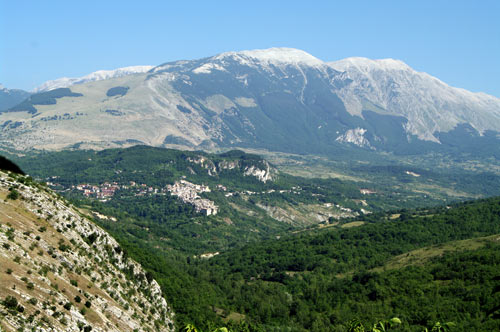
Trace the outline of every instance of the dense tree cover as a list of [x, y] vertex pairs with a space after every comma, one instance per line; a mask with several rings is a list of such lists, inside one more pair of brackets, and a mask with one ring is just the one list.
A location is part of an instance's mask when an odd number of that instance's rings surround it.
[[79, 97], [84, 95], [78, 93], [74, 93], [68, 88], [60, 88], [52, 90], [38, 93], [32, 95], [25, 100], [19, 104], [13, 107], [8, 110], [10, 112], [27, 111], [30, 113], [35, 114], [37, 111], [33, 105], [55, 105], [57, 102], [56, 98], [69, 97]]
[[130, 87], [118, 86], [116, 87], [110, 88], [106, 93], [107, 96], [110, 97], [119, 96], [123, 96], [128, 92], [129, 88]]
[[131, 254], [149, 269], [161, 284], [181, 323], [191, 322], [205, 329], [211, 324], [223, 324], [220, 317], [233, 312], [243, 315], [253, 328], [268, 331], [289, 329], [295, 331], [342, 331], [346, 329], [345, 322], [357, 318], [370, 325], [383, 318], [397, 316], [404, 322], [396, 331], [418, 331], [437, 322], [455, 321], [455, 331], [485, 330], [492, 331], [500, 328], [500, 244], [493, 242], [474, 250], [451, 252], [432, 258], [425, 264], [409, 265], [400, 269], [389, 270], [373, 269], [384, 265], [390, 258], [414, 249], [465, 239], [500, 233], [500, 198], [488, 200], [457, 205], [449, 209], [433, 210], [431, 215], [423, 215], [423, 211], [408, 211], [398, 219], [376, 222], [355, 228], [320, 231], [252, 244], [242, 248], [228, 251], [209, 260], [203, 260], [151, 250], [146, 242], [138, 241], [132, 243], [122, 236], [120, 240]]
[[277, 241], [262, 242], [257, 245], [250, 245], [235, 252], [225, 253], [210, 261], [220, 269], [223, 265], [232, 266], [237, 262], [240, 270], [231, 269], [230, 272], [241, 272], [245, 278], [268, 271], [305, 271], [322, 270], [326, 273], [333, 274], [344, 273], [358, 266], [363, 266], [368, 269], [379, 265], [392, 256], [401, 254], [417, 248], [446, 242], [500, 233], [500, 199], [492, 199], [486, 202], [470, 203], [464, 203], [449, 209], [441, 209], [441, 213], [435, 215], [402, 213], [397, 220], [387, 220], [383, 222], [371, 223], [361, 227], [326, 232], [313, 236], [307, 234], [284, 238]]

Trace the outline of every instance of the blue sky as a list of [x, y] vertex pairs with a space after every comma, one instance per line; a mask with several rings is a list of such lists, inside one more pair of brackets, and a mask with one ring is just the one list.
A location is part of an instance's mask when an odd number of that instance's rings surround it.
[[9, 88], [31, 89], [47, 80], [62, 77], [78, 77], [100, 69], [110, 69], [133, 65], [154, 65], [174, 60], [206, 57], [225, 51], [277, 47], [292, 47], [302, 49], [326, 62], [352, 56], [400, 59], [418, 71], [425, 71], [451, 85], [474, 91], [481, 91], [500, 97], [500, 1], [310, 1], [224, 1], [152, 1], [148, 0], [134, 1], [55, 1], [0, 0], [0, 82]]

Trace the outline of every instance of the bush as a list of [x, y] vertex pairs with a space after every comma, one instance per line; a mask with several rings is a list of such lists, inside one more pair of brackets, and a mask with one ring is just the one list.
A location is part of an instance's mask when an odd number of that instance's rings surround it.
[[92, 244], [97, 240], [98, 236], [98, 234], [94, 232], [95, 233], [90, 234], [87, 238], [87, 242], [90, 244]]
[[14, 309], [18, 306], [18, 302], [16, 298], [12, 296], [7, 296], [3, 302], [3, 305], [8, 308], [10, 309]]
[[91, 307], [91, 302], [90, 301], [86, 301], [85, 304], [86, 307], [89, 308]]
[[18, 191], [14, 189], [12, 189], [7, 196], [7, 198], [12, 200], [16, 200], [18, 199], [20, 195]]

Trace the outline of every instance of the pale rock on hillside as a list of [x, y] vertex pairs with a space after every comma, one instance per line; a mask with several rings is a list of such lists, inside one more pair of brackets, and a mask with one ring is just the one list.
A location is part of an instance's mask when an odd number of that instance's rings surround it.
[[159, 285], [138, 264], [127, 257], [117, 242], [103, 230], [90, 221], [56, 194], [23, 176], [0, 172], [0, 330], [5, 331], [102, 331], [173, 331], [173, 314], [162, 295]]
[[447, 132], [455, 128], [457, 124], [468, 123], [474, 128], [481, 133], [487, 130], [500, 130], [500, 99], [483, 93], [474, 93], [463, 89], [452, 87], [426, 73], [416, 71], [401, 61], [392, 59], [372, 60], [367, 58], [355, 57], [328, 63], [331, 67], [338, 71], [345, 72], [353, 82], [336, 91], [351, 114], [361, 115], [361, 111], [368, 110], [402, 116], [408, 119], [406, 131], [423, 140], [438, 141], [435, 136], [435, 132]]

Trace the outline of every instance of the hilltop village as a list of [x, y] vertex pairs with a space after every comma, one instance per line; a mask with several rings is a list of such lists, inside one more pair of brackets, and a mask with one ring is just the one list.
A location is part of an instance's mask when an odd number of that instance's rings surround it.
[[[57, 183], [57, 177], [51, 177], [47, 183], [52, 188], [57, 191], [76, 191], [88, 198], [97, 199], [102, 202], [106, 202], [110, 200], [120, 191], [130, 191], [134, 196], [165, 195], [169, 194], [175, 196], [184, 203], [192, 205], [196, 212], [208, 216], [217, 214], [219, 208], [213, 201], [201, 197], [200, 194], [213, 192], [208, 185], [200, 184], [195, 184], [185, 180], [184, 178], [164, 187], [155, 187], [142, 183], [137, 183], [131, 180], [126, 184], [121, 184], [117, 182], [105, 182], [101, 184], [91, 184], [87, 183], [74, 185], [68, 188], [63, 187], [61, 184]], [[218, 183], [213, 190], [224, 192], [224, 197], [229, 197], [239, 195], [273, 194], [276, 190], [271, 190], [260, 192], [247, 191], [241, 192], [233, 191], [229, 191], [227, 187]], [[295, 187], [290, 190], [279, 190], [278, 193], [288, 193], [301, 194], [301, 188]]]
[[[277, 190], [271, 189], [261, 192], [247, 191], [232, 191], [222, 184], [218, 184], [211, 188], [207, 185], [191, 183], [184, 178], [162, 187], [157, 187], [131, 181], [124, 184], [116, 182], [105, 182], [101, 184], [94, 184], [84, 183], [68, 187], [67, 188], [56, 182], [58, 177], [52, 177], [48, 179], [47, 184], [56, 191], [63, 192], [73, 191], [79, 193], [89, 199], [96, 199], [102, 202], [110, 201], [116, 194], [125, 192], [129, 195], [138, 196], [169, 195], [175, 196], [184, 203], [192, 205], [197, 213], [207, 216], [216, 215], [219, 210], [219, 206], [213, 201], [203, 196], [204, 193], [221, 192], [226, 197], [238, 196], [269, 195], [275, 193], [286, 194], [284, 193], [299, 195], [303, 193], [302, 188], [298, 187], [294, 187], [289, 190]], [[342, 214], [347, 216], [352, 213], [351, 209], [343, 207], [339, 205], [326, 202], [325, 207], [337, 206]], [[373, 192], [363, 192], [363, 194], [370, 194]], [[365, 189], [362, 191], [369, 191]]]

